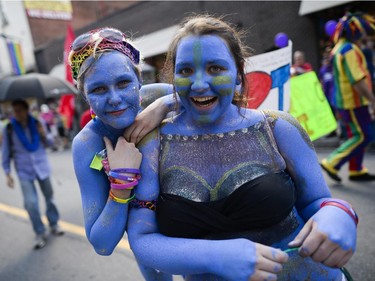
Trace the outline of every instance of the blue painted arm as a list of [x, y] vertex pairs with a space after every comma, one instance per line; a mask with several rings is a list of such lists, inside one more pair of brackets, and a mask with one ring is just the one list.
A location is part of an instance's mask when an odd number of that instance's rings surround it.
[[281, 111], [276, 113], [279, 117], [276, 122], [274, 128], [274, 136], [280, 152], [286, 162], [287, 170], [295, 182], [297, 195], [296, 207], [299, 212], [306, 221], [319, 210], [321, 202], [325, 199], [332, 197], [325, 180], [313, 145], [309, 137], [297, 120], [293, 118], [290, 114]]
[[[250, 276], [254, 273], [257, 260], [255, 243], [245, 239], [235, 239], [214, 241], [210, 240], [176, 238], [168, 237], [158, 233], [158, 229], [155, 212], [148, 209], [130, 209], [128, 225], [128, 236], [131, 247], [138, 261], [143, 265], [151, 267], [167, 273], [181, 275], [200, 274], [207, 273], [220, 276], [228, 280], [243, 281], [248, 281]], [[148, 171], [143, 176], [141, 181], [137, 187], [136, 192], [138, 199], [148, 201], [157, 199], [159, 193], [158, 172], [158, 165], [159, 147], [157, 134], [154, 130], [153, 136], [148, 135], [142, 142], [140, 148], [143, 155], [142, 170]], [[276, 256], [275, 251], [272, 255]]]
[[124, 234], [127, 222], [128, 208], [128, 204], [121, 204], [108, 200], [109, 190], [109, 183], [107, 177], [104, 172], [93, 169], [89, 167], [94, 155], [105, 148], [103, 138], [92, 131], [93, 121], [74, 138], [72, 148], [74, 169], [79, 184], [81, 195], [86, 235], [88, 239], [93, 246], [96, 252], [101, 255], [110, 255]]
[[141, 104], [143, 109], [159, 98], [163, 99], [163, 100], [168, 107], [173, 108], [173, 105], [175, 101], [172, 94], [173, 94], [173, 86], [169, 84], [161, 83], [155, 83], [153, 84], [148, 84], [141, 87], [140, 91], [140, 95], [142, 99], [142, 100]]
[[[280, 152], [283, 156], [287, 165], [287, 169], [295, 181], [297, 196], [296, 206], [298, 211], [307, 223], [299, 234], [289, 246], [293, 247], [302, 245], [304, 249], [304, 256], [311, 256], [315, 261], [322, 262], [328, 266], [341, 266], [346, 263], [354, 252], [356, 247], [356, 226], [352, 218], [344, 211], [338, 207], [328, 206], [320, 208], [321, 203], [326, 199], [331, 198], [331, 194], [325, 181], [313, 146], [305, 131], [293, 117], [285, 113], [280, 113], [280, 117], [276, 122], [274, 130], [274, 135]], [[339, 250], [332, 251], [331, 258], [326, 260], [322, 258], [330, 251], [330, 247], [336, 247], [333, 245], [339, 245]]]

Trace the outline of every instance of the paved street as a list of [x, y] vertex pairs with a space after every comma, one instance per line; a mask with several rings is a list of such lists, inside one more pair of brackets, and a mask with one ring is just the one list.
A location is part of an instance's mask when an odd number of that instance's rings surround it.
[[[49, 154], [54, 173], [52, 177], [56, 199], [61, 215], [61, 225], [67, 233], [61, 237], [50, 237], [45, 248], [38, 251], [32, 250], [34, 235], [22, 206], [22, 200], [20, 188], [10, 189], [6, 186], [3, 172], [0, 173], [0, 226], [0, 281], [74, 281], [121, 280], [134, 281], [142, 279], [126, 240], [125, 239], [110, 257], [103, 257], [96, 254], [86, 240], [82, 226], [82, 214], [79, 190], [72, 167], [71, 150], [66, 151], [50, 152]], [[345, 179], [342, 184], [334, 184], [329, 178], [327, 181], [334, 196], [348, 200], [353, 204], [359, 215], [360, 219], [357, 253], [347, 266], [356, 281], [373, 281], [375, 272], [373, 259], [375, 254], [375, 183], [357, 184], [347, 181], [347, 167], [344, 167], [340, 175]], [[366, 154], [365, 164], [375, 173], [375, 153]], [[324, 157], [331, 149], [318, 149], [318, 158]], [[182, 280], [179, 276], [174, 280]], [[44, 211], [44, 201], [41, 205]]]

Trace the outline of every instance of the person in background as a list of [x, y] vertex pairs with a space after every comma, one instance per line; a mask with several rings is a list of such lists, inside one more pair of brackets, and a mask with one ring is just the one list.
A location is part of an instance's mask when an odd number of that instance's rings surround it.
[[[336, 113], [334, 107], [334, 84], [333, 73], [330, 54], [331, 49], [327, 48], [324, 53], [323, 56], [321, 66], [319, 70], [318, 77], [322, 87], [322, 89], [325, 95], [330, 106], [332, 112], [335, 117]], [[330, 137], [336, 136], [336, 131], [335, 131], [328, 135]]]
[[295, 51], [293, 56], [293, 60], [294, 62], [291, 68], [291, 74], [292, 76], [296, 76], [313, 70], [311, 64], [305, 61], [305, 56], [304, 52], [300, 51]]
[[56, 126], [54, 110], [50, 108], [51, 107], [46, 104], [42, 104], [40, 107], [40, 112], [38, 116], [40, 118], [43, 120], [46, 128], [47, 139], [48, 138], [54, 141], [53, 142], [51, 146], [52, 151], [56, 151], [58, 150], [57, 139], [58, 138], [57, 131], [57, 126]]
[[86, 109], [81, 115], [80, 120], [80, 129], [83, 129], [86, 125], [88, 123], [92, 120], [91, 113], [90, 109]]
[[335, 87], [334, 103], [338, 118], [346, 131], [345, 135], [346, 139], [342, 144], [319, 163], [323, 169], [332, 180], [339, 182], [342, 180], [338, 173], [345, 163], [349, 162], [349, 180], [354, 181], [371, 181], [375, 180], [375, 175], [370, 173], [363, 163], [365, 153], [365, 149], [370, 142], [372, 137], [371, 126], [371, 119], [370, 110], [375, 111], [375, 97], [372, 91], [372, 83], [364, 55], [360, 48], [361, 39], [368, 33], [373, 33], [375, 29], [375, 19], [371, 16], [359, 13], [348, 13], [339, 20], [332, 38], [335, 44], [332, 51], [333, 57], [332, 61]]
[[143, 155], [141, 167], [144, 172], [132, 198], [127, 228], [129, 241], [138, 263], [172, 274], [181, 274], [188, 281], [207, 280], [255, 281], [260, 280], [326, 280], [343, 281], [345, 277], [339, 268], [346, 264], [355, 252], [356, 244], [356, 226], [358, 219], [349, 203], [332, 197], [325, 181], [313, 146], [307, 134], [296, 120], [286, 112], [253, 110], [240, 107], [245, 104], [246, 83], [244, 63], [249, 53], [236, 29], [219, 18], [197, 15], [184, 21], [174, 38], [168, 51], [165, 69], [169, 72], [183, 109], [164, 121], [162, 125], [143, 139], [138, 146]]
[[53, 111], [54, 115], [54, 120], [57, 133], [56, 137], [56, 141], [58, 146], [65, 150], [70, 148], [70, 142], [67, 130], [64, 125], [63, 116], [60, 114], [56, 108], [55, 107]]
[[321, 66], [319, 70], [318, 77], [321, 83], [323, 91], [331, 107], [333, 113], [335, 114], [334, 108], [334, 84], [333, 73], [330, 55], [329, 57], [329, 51], [327, 51], [328, 53], [324, 54]]
[[24, 100], [16, 100], [12, 102], [13, 116], [7, 126], [3, 130], [2, 159], [2, 166], [6, 175], [7, 183], [10, 188], [14, 188], [15, 184], [11, 171], [11, 162], [13, 159], [15, 169], [21, 186], [25, 208], [29, 215], [36, 238], [34, 245], [34, 249], [38, 249], [42, 248], [46, 245], [47, 237], [47, 233], [46, 228], [41, 219], [37, 190], [34, 181], [38, 182], [46, 203], [46, 214], [48, 221], [51, 234], [59, 236], [65, 233], [58, 226], [59, 217], [59, 213], [53, 197], [53, 190], [50, 178], [51, 170], [46, 151], [45, 146], [48, 142], [45, 129], [42, 124], [29, 113], [29, 104]]

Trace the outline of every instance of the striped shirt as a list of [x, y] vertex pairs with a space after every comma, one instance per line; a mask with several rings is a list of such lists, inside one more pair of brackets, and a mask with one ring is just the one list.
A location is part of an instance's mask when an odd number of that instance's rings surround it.
[[355, 91], [353, 85], [364, 78], [371, 89], [371, 79], [367, 67], [366, 61], [363, 53], [358, 46], [342, 38], [337, 43], [332, 51], [333, 55], [333, 65], [335, 88], [335, 93], [334, 102], [336, 107], [342, 109], [354, 109], [368, 104], [367, 99]]

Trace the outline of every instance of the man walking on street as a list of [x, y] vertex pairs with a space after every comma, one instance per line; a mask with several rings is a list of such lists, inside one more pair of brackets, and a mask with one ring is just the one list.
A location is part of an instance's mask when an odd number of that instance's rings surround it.
[[369, 109], [375, 113], [375, 97], [372, 92], [371, 78], [367, 67], [365, 58], [359, 46], [360, 41], [365, 34], [375, 31], [375, 20], [367, 15], [347, 13], [339, 22], [333, 35], [333, 39], [335, 45], [332, 51], [332, 62], [334, 74], [335, 90], [334, 102], [340, 119], [346, 131], [346, 140], [325, 159], [322, 160], [321, 166], [331, 179], [338, 181], [342, 181], [338, 174], [341, 167], [347, 162], [349, 162], [349, 180], [356, 181], [370, 181], [375, 180], [375, 175], [369, 173], [366, 167], [363, 166], [363, 160], [366, 147], [371, 140], [371, 115]]
[[46, 144], [46, 134], [42, 124], [29, 114], [29, 104], [24, 100], [17, 100], [12, 102], [13, 116], [8, 124], [3, 131], [2, 160], [2, 165], [7, 178], [7, 184], [10, 188], [14, 188], [14, 180], [11, 174], [11, 160], [13, 159], [16, 172], [18, 176], [22, 191], [24, 202], [24, 206], [28, 213], [36, 236], [36, 240], [34, 245], [34, 249], [39, 249], [45, 247], [47, 236], [46, 228], [41, 219], [38, 201], [38, 195], [35, 184], [36, 179], [38, 182], [46, 202], [46, 214], [49, 224], [51, 233], [55, 235], [61, 235], [65, 233], [58, 227], [59, 214], [53, 199], [53, 191], [50, 179], [50, 174], [51, 170], [44, 145]]

